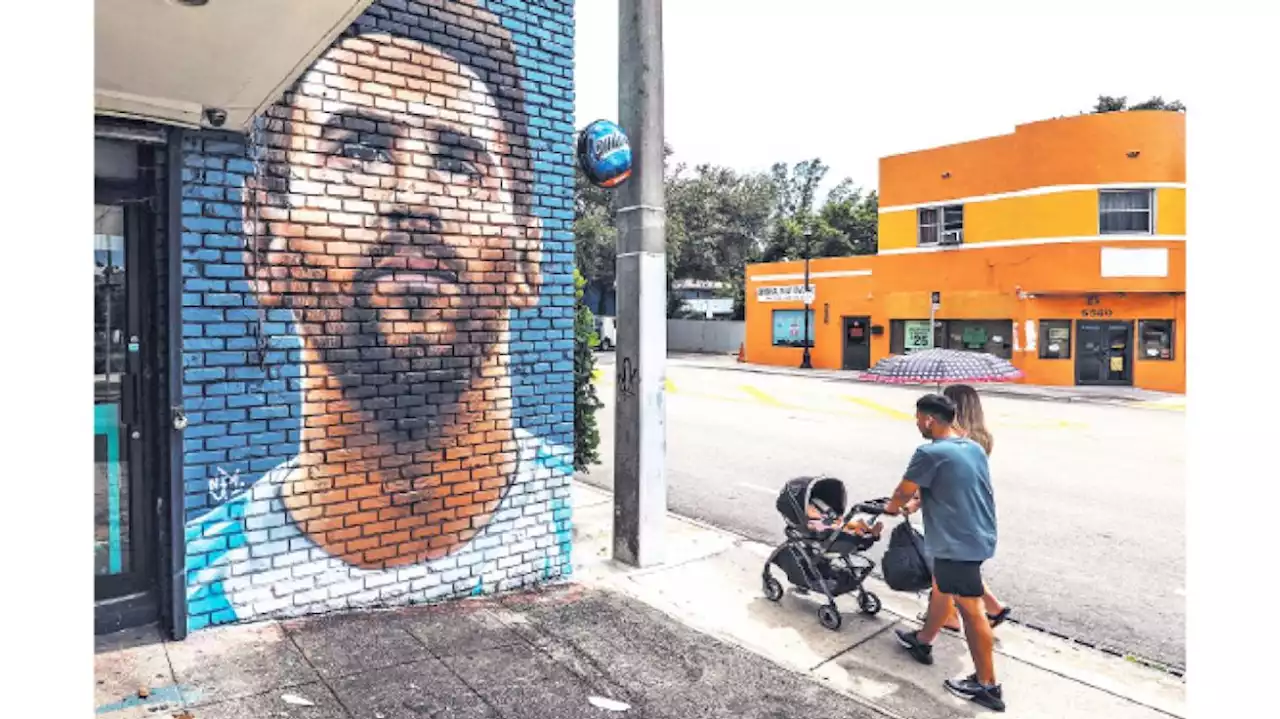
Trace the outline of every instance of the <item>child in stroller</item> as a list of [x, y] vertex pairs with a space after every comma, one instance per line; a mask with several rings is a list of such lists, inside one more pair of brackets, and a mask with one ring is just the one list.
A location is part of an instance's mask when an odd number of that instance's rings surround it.
[[[860, 611], [871, 616], [879, 612], [882, 604], [877, 596], [863, 588], [863, 583], [876, 564], [863, 554], [879, 540], [882, 523], [874, 521], [883, 511], [885, 499], [854, 504], [846, 509], [846, 489], [839, 479], [827, 477], [800, 477], [788, 481], [778, 496], [775, 507], [785, 521], [786, 541], [775, 549], [766, 562], [763, 571], [764, 592], [769, 601], [780, 601], [784, 591], [780, 582], [772, 576], [771, 566], [779, 566], [797, 593], [821, 592], [828, 602], [818, 609], [820, 623], [832, 631], [841, 627], [842, 619], [835, 602], [836, 597], [857, 591]], [[869, 520], [853, 519], [855, 514], [868, 514]]]

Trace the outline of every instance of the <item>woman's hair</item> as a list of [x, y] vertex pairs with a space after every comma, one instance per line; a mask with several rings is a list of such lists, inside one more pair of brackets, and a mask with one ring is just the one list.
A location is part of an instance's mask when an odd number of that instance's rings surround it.
[[965, 431], [969, 437], [979, 444], [989, 456], [993, 447], [993, 437], [986, 427], [984, 415], [979, 395], [974, 388], [968, 385], [949, 385], [942, 393], [956, 405], [955, 424]]

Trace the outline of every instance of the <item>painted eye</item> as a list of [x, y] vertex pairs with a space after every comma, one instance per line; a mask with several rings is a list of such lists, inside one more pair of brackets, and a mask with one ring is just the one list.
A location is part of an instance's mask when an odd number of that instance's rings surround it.
[[342, 157], [362, 162], [389, 163], [393, 161], [387, 149], [370, 145], [365, 143], [345, 143], [342, 148]]
[[468, 182], [476, 183], [481, 180], [483, 173], [478, 165], [472, 162], [453, 157], [438, 157], [436, 166], [440, 171], [463, 177]]

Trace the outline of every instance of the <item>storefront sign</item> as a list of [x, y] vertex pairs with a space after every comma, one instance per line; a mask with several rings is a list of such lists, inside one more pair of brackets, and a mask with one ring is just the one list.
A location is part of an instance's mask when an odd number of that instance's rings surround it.
[[757, 288], [757, 301], [764, 302], [804, 302], [811, 305], [815, 296], [814, 286], [809, 285], [807, 293], [803, 284], [793, 286], [764, 286]]
[[929, 349], [933, 347], [933, 334], [932, 323], [928, 321], [905, 321], [904, 326], [904, 350], [908, 352], [916, 350]]

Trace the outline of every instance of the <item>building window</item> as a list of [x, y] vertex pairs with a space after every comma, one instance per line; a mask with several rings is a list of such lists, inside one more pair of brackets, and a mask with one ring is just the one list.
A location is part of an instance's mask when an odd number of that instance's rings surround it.
[[1071, 359], [1071, 334], [1072, 322], [1068, 320], [1039, 320], [1039, 359]]
[[1099, 224], [1100, 234], [1153, 234], [1155, 225], [1154, 218], [1154, 194], [1152, 190], [1101, 190], [1099, 196]]
[[[804, 316], [805, 311], [799, 310], [774, 310], [772, 314], [772, 346], [791, 347], [805, 347]], [[809, 321], [807, 338], [809, 347], [813, 347], [815, 324], [814, 312], [808, 309]]]
[[922, 208], [918, 210], [918, 221], [919, 225], [918, 244], [922, 246], [941, 244], [961, 244], [963, 240], [963, 205], [951, 205], [942, 207]]
[[984, 352], [1006, 359], [1012, 359], [1012, 340], [1013, 324], [1012, 320], [1002, 320], [960, 319], [947, 321], [945, 326], [946, 348], [951, 349]]
[[933, 334], [929, 332], [929, 320], [890, 320], [890, 354], [903, 354], [923, 349], [942, 346], [945, 338], [944, 323], [936, 322]]
[[1140, 345], [1139, 350], [1139, 359], [1148, 360], [1174, 360], [1174, 320], [1139, 320], [1139, 328]]

